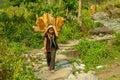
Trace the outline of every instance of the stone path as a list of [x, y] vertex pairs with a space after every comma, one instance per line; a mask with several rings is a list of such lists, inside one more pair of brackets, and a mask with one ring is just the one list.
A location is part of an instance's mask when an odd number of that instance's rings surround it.
[[[88, 72], [89, 73], [84, 73], [83, 71], [85, 67], [85, 65], [81, 63], [81, 61], [82, 60], [78, 59], [78, 62], [74, 62], [74, 64], [70, 64], [69, 61], [69, 57], [59, 53], [67, 51], [69, 51], [69, 48], [74, 45], [78, 44], [80, 40], [72, 40], [74, 41], [70, 41], [66, 44], [59, 44], [60, 49], [58, 51], [56, 57], [56, 71], [53, 73], [52, 74], [49, 70], [48, 72], [48, 69], [45, 57], [43, 51], [43, 49], [37, 50], [37, 49], [27, 52], [23, 53], [25, 54], [23, 55], [26, 60], [26, 63], [31, 63], [33, 68], [33, 72], [35, 73], [38, 78], [38, 80], [89, 80], [87, 79], [92, 80], [98, 80], [96, 76], [92, 73]], [[76, 71], [74, 75], [73, 73], [74, 69], [78, 70], [77, 71], [77, 73]]]
[[[34, 50], [28, 52], [24, 52], [24, 55], [23, 55], [26, 60], [26, 64], [30, 63], [33, 66], [30, 66], [34, 69], [32, 69], [34, 73], [35, 73], [38, 78], [38, 80], [98, 80], [97, 76], [94, 75], [95, 72], [93, 71], [89, 71], [88, 73], [84, 73], [85, 65], [80, 62], [82, 61], [78, 58], [77, 61], [72, 64], [68, 60], [72, 58], [65, 55], [61, 54], [62, 52], [71, 53], [75, 55], [72, 55], [72, 57], [76, 57], [77, 59], [77, 55], [74, 54], [79, 54], [76, 52], [78, 51], [72, 50], [72, 51], [70, 50], [71, 46], [77, 45], [81, 40], [71, 40], [73, 41], [68, 41], [68, 43], [64, 44], [59, 44], [60, 49], [57, 51], [56, 60], [56, 67], [55, 65], [56, 70], [55, 73], [51, 73], [48, 69], [45, 57], [43, 52], [43, 48], [39, 50], [38, 49], [34, 49]], [[101, 37], [95, 36], [91, 38], [86, 40], [88, 40], [93, 41], [105, 39], [105, 38], [108, 39], [108, 37], [113, 38], [115, 38], [110, 35], [109, 34], [106, 38], [106, 35]], [[74, 75], [73, 73], [74, 71]]]

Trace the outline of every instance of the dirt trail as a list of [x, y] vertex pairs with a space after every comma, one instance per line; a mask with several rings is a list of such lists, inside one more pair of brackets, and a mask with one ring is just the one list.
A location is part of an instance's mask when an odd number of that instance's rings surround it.
[[101, 72], [98, 74], [97, 75], [99, 79], [100, 80], [120, 80], [120, 63], [116, 62], [114, 64], [110, 65], [108, 65], [109, 68], [102, 72]]

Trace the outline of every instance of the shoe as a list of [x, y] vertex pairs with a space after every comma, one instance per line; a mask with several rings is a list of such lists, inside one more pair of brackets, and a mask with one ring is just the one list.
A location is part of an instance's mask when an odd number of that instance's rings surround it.
[[51, 71], [51, 67], [48, 67], [48, 70]]
[[56, 70], [51, 70], [51, 73], [54, 73], [55, 71]]

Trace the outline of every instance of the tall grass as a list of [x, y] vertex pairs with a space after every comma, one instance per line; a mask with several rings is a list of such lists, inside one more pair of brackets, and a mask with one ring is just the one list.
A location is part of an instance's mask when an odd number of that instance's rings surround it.
[[73, 20], [75, 21], [66, 22], [63, 27], [60, 33], [58, 34], [60, 34], [58, 40], [59, 43], [65, 43], [69, 40], [82, 38], [80, 37], [84, 36], [82, 34], [82, 32], [79, 25], [78, 25], [77, 21]]
[[31, 80], [35, 79], [35, 75], [31, 72], [31, 69], [26, 68], [26, 66], [24, 64], [24, 59], [22, 57], [22, 52], [28, 49], [27, 48], [26, 46], [25, 48], [25, 44], [18, 43], [14, 43], [14, 42], [11, 43], [7, 40], [3, 40], [5, 41], [0, 42], [0, 80]]
[[4, 10], [1, 10], [0, 13], [0, 22], [1, 20], [0, 24], [1, 28], [0, 26], [0, 32], [1, 38], [5, 38], [9, 40], [10, 41], [18, 42], [23, 43], [25, 43], [26, 46], [33, 48], [38, 48], [42, 47], [43, 38], [41, 37], [39, 33], [35, 33], [32, 27], [35, 23], [35, 16], [34, 14], [29, 12], [24, 6], [20, 6], [22, 7], [10, 7]]
[[85, 71], [92, 70], [90, 69], [95, 69], [96, 66], [107, 64], [112, 62], [116, 59], [119, 59], [120, 61], [119, 57], [120, 59], [120, 43], [119, 45], [120, 41], [120, 34], [116, 34], [116, 36], [115, 40], [102, 42], [94, 41], [87, 41], [89, 40], [80, 41], [78, 45], [73, 47], [78, 50], [79, 57], [86, 66]]
[[87, 71], [97, 66], [102, 64], [103, 59], [105, 59], [110, 56], [107, 55], [110, 53], [107, 53], [107, 49], [106, 42], [95, 42], [84, 40], [86, 41], [82, 41], [77, 45], [79, 46], [74, 47], [78, 50], [80, 59], [82, 59], [82, 64], [83, 62], [86, 66], [86, 71]]

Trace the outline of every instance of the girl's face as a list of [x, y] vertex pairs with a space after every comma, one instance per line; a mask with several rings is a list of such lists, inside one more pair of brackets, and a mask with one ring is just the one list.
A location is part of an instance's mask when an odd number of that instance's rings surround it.
[[54, 29], [52, 28], [51, 28], [47, 31], [51, 34], [55, 33], [54, 32]]

